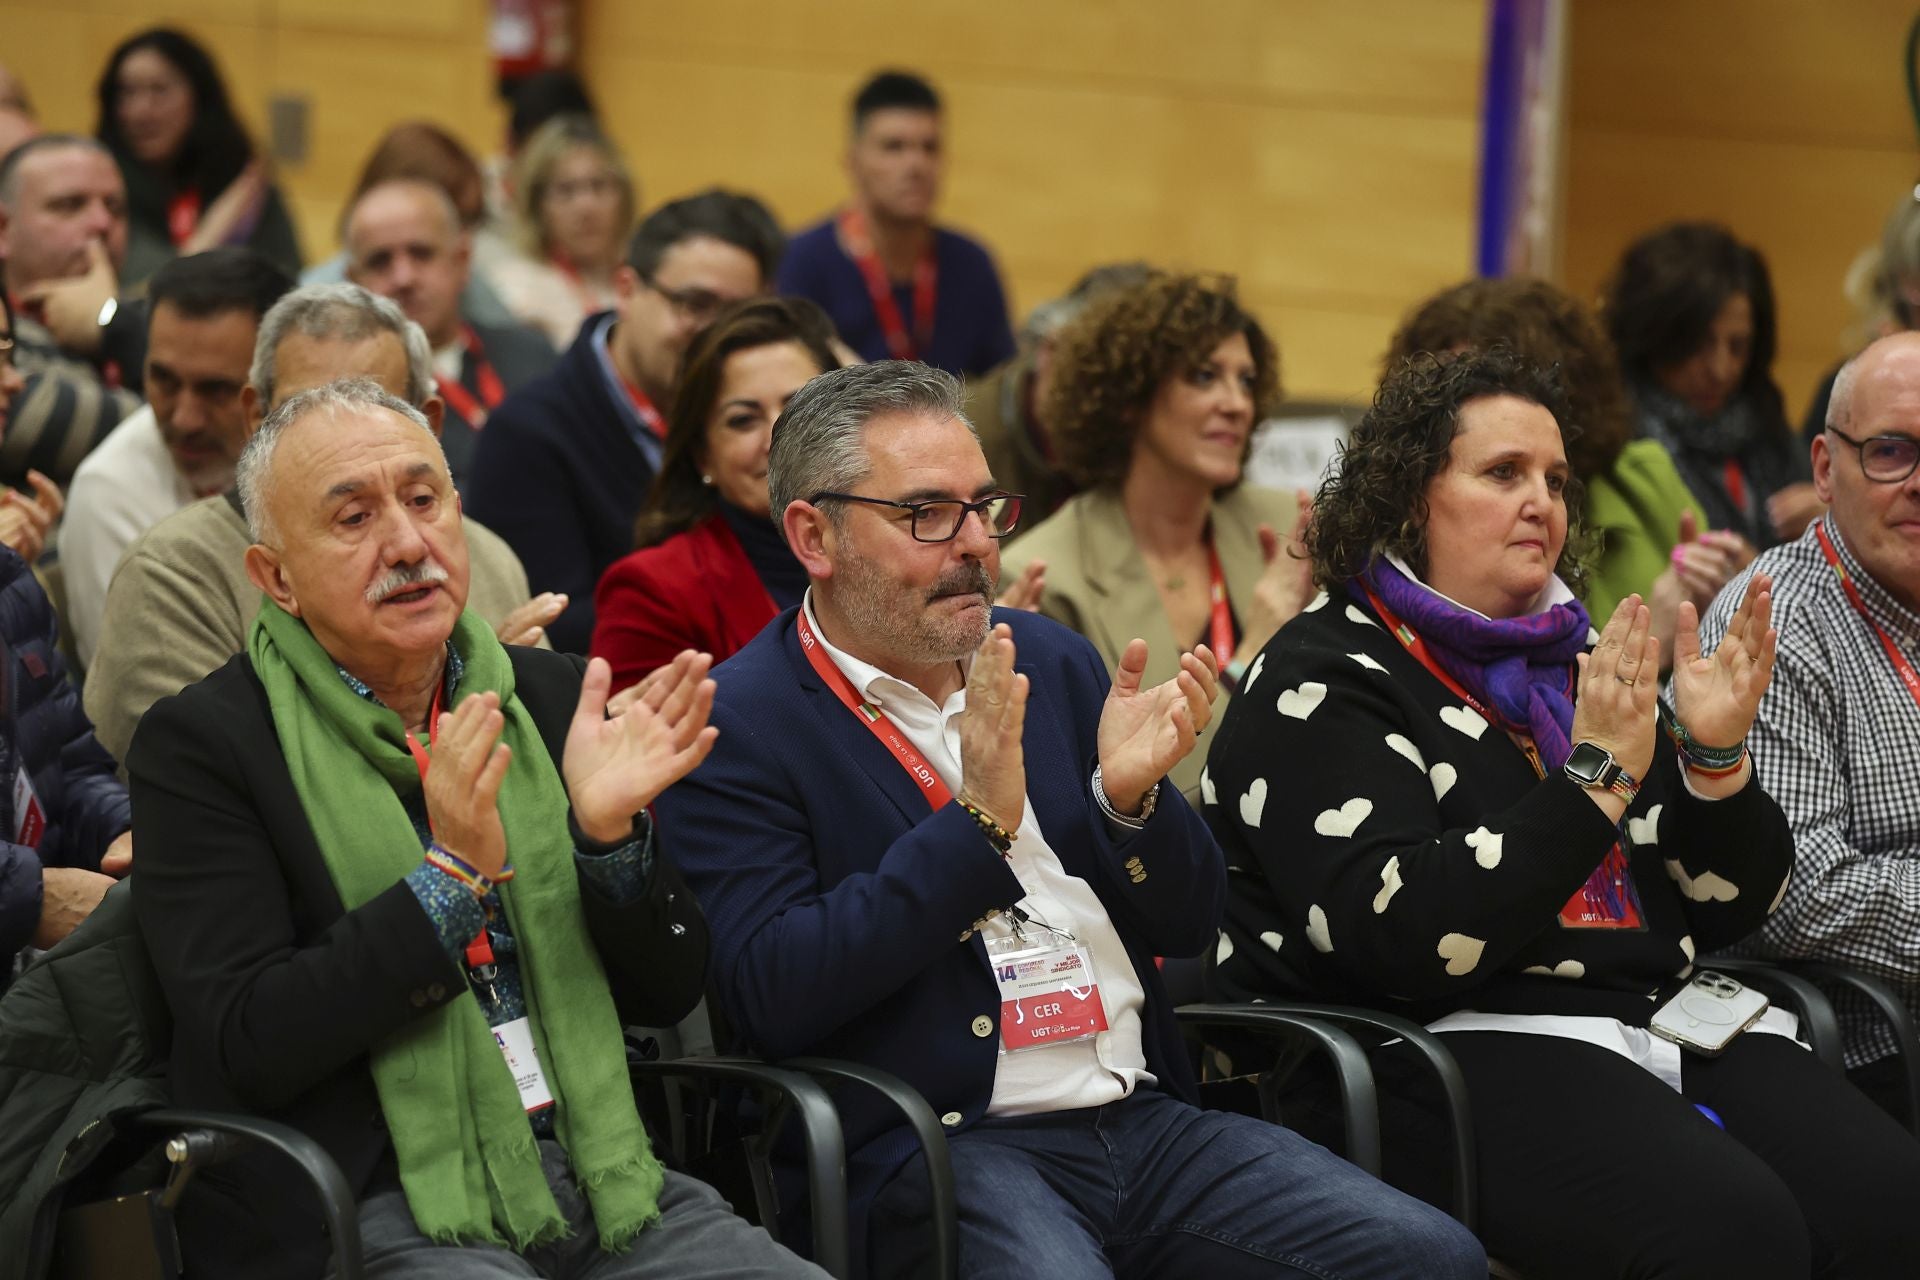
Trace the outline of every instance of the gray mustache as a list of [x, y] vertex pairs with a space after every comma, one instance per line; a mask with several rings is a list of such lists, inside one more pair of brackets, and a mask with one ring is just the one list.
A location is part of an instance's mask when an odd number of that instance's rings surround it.
[[365, 594], [368, 604], [378, 604], [390, 596], [413, 587], [447, 582], [449, 574], [435, 559], [429, 558], [415, 564], [396, 566], [370, 585]]
[[983, 564], [976, 561], [954, 570], [941, 578], [929, 594], [929, 601], [945, 596], [977, 591], [991, 602], [995, 583]]

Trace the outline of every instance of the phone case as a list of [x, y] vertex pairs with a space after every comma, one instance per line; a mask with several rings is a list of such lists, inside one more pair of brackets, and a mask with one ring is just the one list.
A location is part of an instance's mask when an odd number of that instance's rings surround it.
[[1704, 1056], [1717, 1056], [1742, 1032], [1754, 1024], [1770, 1005], [1767, 996], [1718, 971], [1704, 970], [1654, 1014], [1648, 1027], [1653, 1033]]

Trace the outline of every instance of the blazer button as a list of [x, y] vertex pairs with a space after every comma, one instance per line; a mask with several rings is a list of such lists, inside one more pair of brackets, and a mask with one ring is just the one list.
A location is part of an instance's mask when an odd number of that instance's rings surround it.
[[414, 1008], [424, 1008], [428, 1003], [428, 998], [426, 992], [417, 988], [409, 994], [409, 999]]
[[446, 997], [446, 989], [443, 984], [436, 982], [428, 986], [426, 994], [431, 1002], [438, 1003]]
[[979, 1015], [971, 1022], [971, 1030], [976, 1037], [985, 1038], [991, 1035], [995, 1029], [992, 1019], [985, 1015]]
[[962, 1122], [963, 1116], [958, 1112], [947, 1112], [940, 1118], [943, 1126], [951, 1128], [957, 1126]]

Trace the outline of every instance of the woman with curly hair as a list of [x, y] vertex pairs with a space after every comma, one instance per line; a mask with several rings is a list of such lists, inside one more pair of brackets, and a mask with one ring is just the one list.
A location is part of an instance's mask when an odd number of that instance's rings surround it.
[[139, 284], [168, 260], [228, 244], [255, 249], [292, 277], [300, 273], [301, 257], [293, 225], [278, 191], [234, 111], [220, 74], [207, 50], [182, 32], [161, 26], [130, 36], [113, 51], [97, 87], [98, 113], [97, 136], [115, 156], [127, 185], [129, 234], [121, 275], [123, 285]]
[[[1692, 976], [1695, 958], [1750, 934], [1780, 899], [1792, 861], [1792, 837], [1779, 807], [1754, 782], [1744, 743], [1774, 662], [1769, 580], [1756, 574], [1722, 645], [1703, 657], [1693, 605], [1680, 604], [1671, 718], [1658, 708], [1660, 646], [1641, 598], [1629, 594], [1595, 635], [1582, 605], [1573, 525], [1581, 494], [1561, 438], [1566, 404], [1551, 375], [1498, 348], [1395, 365], [1318, 497], [1308, 540], [1321, 595], [1259, 655], [1209, 754], [1204, 812], [1229, 861], [1229, 904], [1212, 979], [1230, 999], [1300, 997], [1393, 1011], [1442, 1032], [1470, 1093], [1482, 1204], [1480, 1231], [1489, 1253], [1527, 1274], [1561, 1277], [1911, 1275], [1920, 1264], [1920, 1222], [1899, 1210], [1920, 1170], [1920, 1145], [1830, 1068], [1764, 1021], [1709, 1058], [1649, 1034], [1649, 1018]], [[1447, 1147], [1405, 1045], [1380, 1049], [1390, 1182], [1439, 1204], [1448, 1192]]]
[[1577, 516], [1589, 540], [1586, 558], [1587, 584], [1581, 599], [1593, 617], [1606, 618], [1628, 594], [1642, 593], [1652, 611], [1652, 632], [1670, 657], [1680, 600], [1688, 599], [1703, 613], [1725, 583], [1751, 559], [1751, 548], [1736, 533], [1706, 529], [1705, 518], [1662, 443], [1633, 437], [1633, 417], [1611, 343], [1586, 304], [1545, 281], [1527, 278], [1475, 279], [1442, 291], [1415, 308], [1392, 339], [1385, 362], [1388, 371], [1421, 352], [1441, 354], [1499, 344], [1542, 368], [1556, 369], [1568, 408], [1565, 447], [1572, 475], [1585, 493]]
[[735, 653], [781, 610], [799, 605], [808, 578], [768, 513], [767, 464], [773, 425], [794, 393], [816, 375], [838, 367], [832, 325], [820, 308], [807, 299], [774, 297], [742, 302], [722, 313], [688, 348], [665, 439], [662, 465], [635, 525], [636, 551], [612, 563], [598, 583], [590, 653], [611, 663], [614, 691], [632, 685], [688, 649], [711, 654], [717, 663]]
[[[1252, 430], [1279, 403], [1278, 354], [1258, 322], [1239, 306], [1231, 281], [1157, 273], [1141, 284], [1105, 295], [1061, 333], [1044, 414], [1064, 468], [1083, 491], [1002, 554], [1003, 582], [1031, 566], [1044, 565], [1045, 589], [1039, 609], [1091, 639], [1112, 672], [1131, 638], [1145, 638], [1150, 656], [1146, 683], [1175, 678], [1180, 655], [1205, 642], [1223, 666], [1221, 707], [1254, 653], [1300, 608], [1310, 590], [1304, 557], [1289, 555], [1280, 539], [1297, 524], [1303, 499], [1240, 484]], [[1196, 752], [1170, 775], [1190, 798], [1197, 794], [1200, 767]]]
[[1718, 224], [1677, 222], [1647, 235], [1628, 247], [1606, 289], [1602, 310], [1636, 406], [1638, 433], [1664, 445], [1714, 528], [1731, 530], [1761, 549], [1798, 536], [1822, 507], [1812, 490], [1807, 450], [1792, 436], [1771, 370], [1776, 348], [1774, 303], [1767, 266], [1761, 255]]

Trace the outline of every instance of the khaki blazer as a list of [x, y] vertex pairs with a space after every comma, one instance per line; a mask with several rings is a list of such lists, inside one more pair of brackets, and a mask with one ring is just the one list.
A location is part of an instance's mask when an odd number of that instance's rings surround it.
[[[1150, 653], [1143, 682], [1150, 685], [1176, 677], [1179, 658], [1198, 638], [1174, 635], [1154, 581], [1138, 549], [1116, 490], [1104, 488], [1073, 496], [1056, 514], [1012, 541], [1002, 555], [1002, 582], [1011, 582], [1033, 559], [1046, 562], [1046, 580], [1041, 612], [1078, 631], [1096, 646], [1111, 675], [1126, 644], [1134, 637], [1145, 639]], [[1215, 545], [1236, 617], [1240, 617], [1264, 568], [1258, 537], [1259, 525], [1266, 524], [1285, 537], [1298, 516], [1293, 495], [1243, 484], [1215, 500], [1210, 518]], [[1193, 804], [1199, 805], [1199, 777], [1206, 755], [1206, 739], [1168, 775]], [[1217, 727], [1230, 699], [1223, 688], [1212, 724]]]

